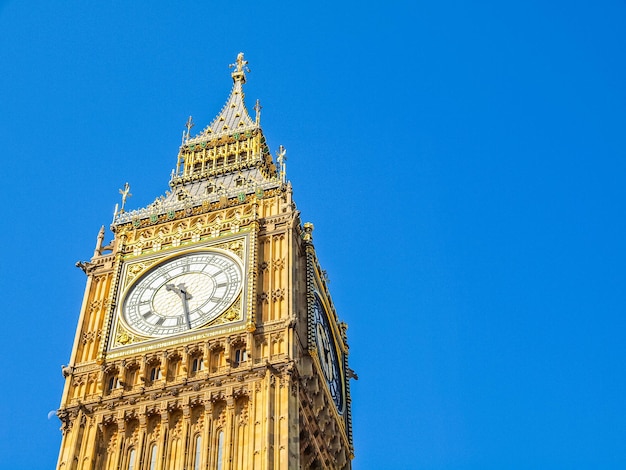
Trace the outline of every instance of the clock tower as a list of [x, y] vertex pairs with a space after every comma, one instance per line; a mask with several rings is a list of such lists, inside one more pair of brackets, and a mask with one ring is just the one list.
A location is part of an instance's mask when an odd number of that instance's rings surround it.
[[121, 191], [122, 205], [116, 208], [112, 224], [113, 242], [104, 245], [105, 227], [100, 230], [92, 260], [76, 264], [86, 273], [87, 280], [69, 365], [63, 367], [65, 384], [58, 414], [62, 422], [62, 441], [57, 468], [67, 470], [189, 470], [350, 469], [353, 455], [351, 428], [349, 379], [355, 375], [348, 367], [347, 326], [339, 320], [329, 293], [326, 277], [319, 265], [313, 243], [313, 224], [301, 222], [285, 172], [286, 152], [281, 146], [274, 162], [260, 125], [260, 105], [253, 120], [245, 107], [243, 88], [248, 66], [241, 52], [232, 66], [233, 87], [228, 100], [213, 122], [193, 137], [190, 132], [193, 124], [189, 118], [167, 192], [147, 207], [127, 211], [128, 184]]

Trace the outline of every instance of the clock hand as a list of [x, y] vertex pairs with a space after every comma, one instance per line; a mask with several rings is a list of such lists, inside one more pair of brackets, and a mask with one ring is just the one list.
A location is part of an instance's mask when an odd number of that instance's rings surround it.
[[188, 300], [192, 298], [191, 294], [189, 294], [186, 290], [184, 283], [180, 283], [177, 288], [174, 284], [166, 284], [166, 290], [175, 292], [180, 298], [182, 302], [186, 321], [187, 323], [188, 329], [191, 329], [190, 317], [188, 305]]
[[322, 344], [324, 352], [323, 357], [324, 355], [324, 367], [327, 372], [328, 380], [332, 380], [334, 376], [334, 372], [333, 370], [332, 363], [333, 357], [331, 351], [330, 340], [325, 331], [322, 337]]
[[188, 329], [191, 329], [190, 317], [188, 303], [187, 301], [192, 298], [191, 294], [188, 293], [185, 289], [185, 285], [181, 283], [181, 284], [178, 285], [179, 289], [182, 294], [181, 297], [183, 304], [183, 308], [185, 313]]
[[331, 382], [334, 378], [334, 370], [333, 357], [331, 352], [329, 348], [326, 351], [326, 360], [328, 365], [329, 379]]

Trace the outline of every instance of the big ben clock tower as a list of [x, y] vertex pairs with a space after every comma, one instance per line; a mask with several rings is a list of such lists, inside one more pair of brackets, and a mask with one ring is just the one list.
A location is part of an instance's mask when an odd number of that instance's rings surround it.
[[122, 206], [116, 209], [112, 224], [113, 242], [104, 246], [105, 230], [101, 228], [92, 260], [78, 264], [88, 277], [69, 365], [62, 369], [66, 381], [58, 414], [62, 422], [62, 441], [57, 468], [67, 470], [189, 470], [350, 469], [353, 455], [351, 427], [349, 379], [354, 376], [348, 365], [347, 326], [338, 319], [313, 244], [313, 224], [302, 222], [292, 198], [292, 188], [285, 176], [285, 150], [281, 147], [274, 162], [260, 126], [260, 108], [257, 102], [255, 119], [251, 118], [244, 104], [243, 86], [246, 80], [247, 63], [240, 52], [232, 69], [233, 87], [228, 100], [212, 123], [193, 137], [189, 118], [167, 192], [145, 208], [126, 210], [129, 185], [122, 190]]

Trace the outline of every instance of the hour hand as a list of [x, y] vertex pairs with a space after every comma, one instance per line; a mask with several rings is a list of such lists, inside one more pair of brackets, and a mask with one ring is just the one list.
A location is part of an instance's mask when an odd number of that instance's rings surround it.
[[186, 290], [185, 285], [181, 283], [181, 284], [178, 285], [178, 287], [180, 291], [184, 296], [185, 300], [190, 300], [192, 297], [192, 295]]
[[166, 286], [166, 290], [175, 292], [183, 301], [188, 300], [192, 298], [191, 294], [187, 291], [186, 290], [184, 283], [182, 283], [177, 286], [173, 284], [167, 284]]

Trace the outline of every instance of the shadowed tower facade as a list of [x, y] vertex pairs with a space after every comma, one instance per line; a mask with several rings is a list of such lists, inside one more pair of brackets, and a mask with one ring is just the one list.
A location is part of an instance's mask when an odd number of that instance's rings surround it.
[[354, 376], [348, 365], [347, 326], [338, 319], [313, 244], [313, 224], [301, 222], [285, 173], [286, 151], [281, 147], [274, 162], [260, 126], [260, 106], [256, 103], [254, 120], [245, 108], [243, 88], [249, 68], [240, 53], [232, 71], [233, 87], [226, 103], [212, 123], [195, 136], [191, 136], [192, 119], [187, 124], [167, 192], [147, 207], [129, 211], [125, 208], [130, 186], [121, 189], [122, 205], [116, 209], [111, 227], [113, 241], [104, 246], [105, 230], [101, 228], [92, 260], [78, 264], [88, 276], [69, 365], [64, 367], [65, 384], [58, 414], [62, 422], [62, 440], [57, 469], [72, 470], [150, 470], [351, 469], [352, 451], [349, 379]]

